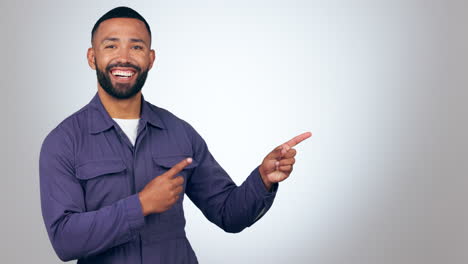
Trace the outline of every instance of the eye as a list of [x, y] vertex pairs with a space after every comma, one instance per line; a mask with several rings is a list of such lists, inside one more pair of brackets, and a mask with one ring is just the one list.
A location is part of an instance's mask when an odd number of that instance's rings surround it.
[[105, 46], [105, 49], [113, 49], [117, 46], [113, 45], [109, 45]]
[[139, 45], [135, 45], [134, 47], [133, 45], [133, 49], [139, 50], [143, 50], [143, 47]]

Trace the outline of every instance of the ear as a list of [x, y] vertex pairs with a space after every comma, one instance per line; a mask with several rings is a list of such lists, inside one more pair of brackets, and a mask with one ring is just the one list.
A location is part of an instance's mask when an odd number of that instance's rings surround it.
[[94, 50], [92, 47], [88, 49], [87, 54], [87, 58], [89, 66], [93, 69], [96, 70], [95, 59], [95, 55]]
[[149, 69], [151, 69], [152, 68], [156, 57], [155, 50], [151, 49], [153, 50], [150, 50], [150, 62]]

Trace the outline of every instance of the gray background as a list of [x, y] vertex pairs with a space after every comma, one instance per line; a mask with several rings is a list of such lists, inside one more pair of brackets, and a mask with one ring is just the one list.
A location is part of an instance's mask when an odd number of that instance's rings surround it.
[[2, 263], [60, 263], [48, 240], [41, 216], [39, 197], [38, 155], [42, 140], [58, 123], [87, 103], [96, 91], [96, 75], [87, 65], [85, 55], [90, 43], [90, 31], [97, 18], [113, 7], [126, 3], [144, 15], [152, 27], [157, 60], [143, 91], [147, 100], [169, 110], [191, 123], [205, 139], [215, 157], [239, 185], [273, 147], [303, 131], [313, 131], [313, 137], [299, 146], [294, 174], [281, 185], [276, 201], [269, 213], [255, 225], [239, 234], [227, 234], [207, 221], [188, 199], [186, 203], [187, 234], [201, 263], [354, 263], [358, 264], [399, 263], [468, 263], [468, 182], [467, 97], [467, 34], [468, 8], [464, 1], [257, 1], [56, 1], [1, 1], [1, 69], [2, 113], [2, 164], [0, 246]]

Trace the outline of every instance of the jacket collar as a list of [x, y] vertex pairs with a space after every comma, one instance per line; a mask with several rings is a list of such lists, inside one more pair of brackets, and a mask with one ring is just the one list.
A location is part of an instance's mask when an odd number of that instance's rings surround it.
[[[104, 107], [97, 92], [88, 105], [89, 109], [88, 122], [89, 132], [93, 134], [99, 133], [109, 129], [117, 123], [113, 120], [110, 116]], [[148, 102], [144, 100], [143, 94], [141, 107], [140, 122], [148, 123], [152, 125], [161, 129], [165, 128], [162, 121], [154, 110]]]

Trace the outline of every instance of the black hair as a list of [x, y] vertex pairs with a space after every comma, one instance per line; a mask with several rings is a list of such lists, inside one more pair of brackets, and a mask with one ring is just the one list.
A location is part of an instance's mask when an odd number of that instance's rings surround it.
[[96, 31], [101, 23], [106, 20], [114, 18], [132, 18], [137, 19], [143, 22], [144, 22], [145, 25], [151, 38], [151, 32], [149, 24], [146, 21], [139, 13], [129, 7], [121, 6], [113, 9], [104, 14], [95, 24], [92, 30], [91, 35], [91, 40], [93, 40], [95, 31]]

